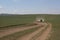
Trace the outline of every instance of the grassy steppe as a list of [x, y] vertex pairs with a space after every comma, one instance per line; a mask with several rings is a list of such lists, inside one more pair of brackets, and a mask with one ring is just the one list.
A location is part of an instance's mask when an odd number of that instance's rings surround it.
[[21, 16], [16, 15], [12, 16], [0, 16], [0, 28], [2, 26], [15, 25], [28, 23], [30, 22], [31, 23], [34, 19], [34, 17], [30, 16], [24, 16], [26, 15]]
[[30, 23], [34, 21], [36, 17], [37, 16], [43, 16], [41, 17], [45, 18], [45, 22], [49, 22], [52, 23], [52, 33], [53, 31], [51, 38], [48, 40], [60, 40], [60, 15], [15, 15], [13, 16], [0, 16], [0, 27], [4, 26], [3, 27], [10, 25], [14, 25], [21, 24]]

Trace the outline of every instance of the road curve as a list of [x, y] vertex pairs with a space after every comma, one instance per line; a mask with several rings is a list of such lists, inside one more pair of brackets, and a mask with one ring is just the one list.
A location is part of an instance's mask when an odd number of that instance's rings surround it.
[[[18, 32], [25, 30], [26, 30], [40, 26], [42, 28], [40, 28], [37, 30], [29, 34], [27, 34], [21, 37], [19, 37], [15, 40], [33, 40], [31, 38], [33, 37], [43, 30], [44, 30], [40, 36], [35, 39], [36, 40], [46, 40], [48, 37], [49, 33], [50, 33], [52, 28], [52, 24], [50, 23], [38, 23], [38, 25], [31, 26], [25, 27], [23, 27], [19, 28], [21, 27], [13, 28], [0, 32], [0, 38], [4, 36], [5, 36]], [[48, 27], [45, 31], [44, 29], [48, 26]], [[41, 25], [45, 25], [42, 27], [41, 26]]]
[[16, 39], [17, 40], [29, 40], [38, 33], [44, 29], [46, 29], [44, 28], [48, 25], [46, 23], [42, 23], [39, 25], [44, 25], [44, 26], [32, 33], [31, 34], [27, 34], [23, 36]]

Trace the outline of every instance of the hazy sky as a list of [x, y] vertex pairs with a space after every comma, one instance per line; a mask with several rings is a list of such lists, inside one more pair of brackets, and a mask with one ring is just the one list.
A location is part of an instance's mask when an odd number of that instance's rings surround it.
[[34, 13], [32, 14], [37, 13], [48, 13], [49, 15], [49, 13], [53, 14], [51, 13], [56, 14], [60, 14], [60, 0], [0, 0], [0, 13], [5, 13], [18, 14], [27, 14], [32, 13], [30, 14]]

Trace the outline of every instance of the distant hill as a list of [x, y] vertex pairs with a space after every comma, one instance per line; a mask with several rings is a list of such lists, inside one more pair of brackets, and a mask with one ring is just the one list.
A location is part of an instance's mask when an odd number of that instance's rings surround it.
[[18, 15], [16, 14], [11, 14], [5, 13], [1, 13], [0, 16], [7, 16]]

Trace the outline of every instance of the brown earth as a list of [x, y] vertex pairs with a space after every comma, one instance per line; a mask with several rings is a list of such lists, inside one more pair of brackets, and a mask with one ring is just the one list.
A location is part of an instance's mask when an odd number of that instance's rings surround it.
[[18, 32], [25, 30], [27, 30], [33, 28], [40, 26], [42, 25], [37, 24], [39, 25], [35, 25], [26, 27], [17, 27], [8, 29], [2, 30], [4, 31], [0, 30], [0, 38], [4, 36], [5, 36]]
[[[50, 23], [38, 23], [38, 25], [31, 26], [25, 27], [23, 27], [19, 28], [21, 27], [12, 28], [7, 30], [7, 29], [1, 32], [0, 33], [0, 37], [6, 36], [11, 34], [25, 30], [27, 30], [31, 28], [40, 27], [38, 26], [42, 27], [32, 33], [24, 35], [25, 36], [19, 37], [15, 40], [31, 40], [31, 38], [38, 34], [40, 32], [47, 27], [48, 24], [48, 28], [45, 30], [44, 31], [39, 37], [34, 40], [45, 40], [49, 37], [47, 36], [51, 34], [48, 34], [51, 32], [52, 26]], [[43, 27], [40, 26], [43, 25]]]
[[41, 34], [43, 35], [39, 35], [41, 36], [34, 40], [45, 40], [49, 38], [47, 37], [51, 34], [48, 34], [51, 32], [52, 26], [49, 22], [48, 24], [48, 28]]
[[30, 34], [25, 35], [16, 39], [17, 40], [29, 40], [38, 33], [44, 29], [45, 29], [46, 26], [47, 28], [47, 24], [45, 23], [41, 23], [41, 25], [45, 25], [34, 32]]

